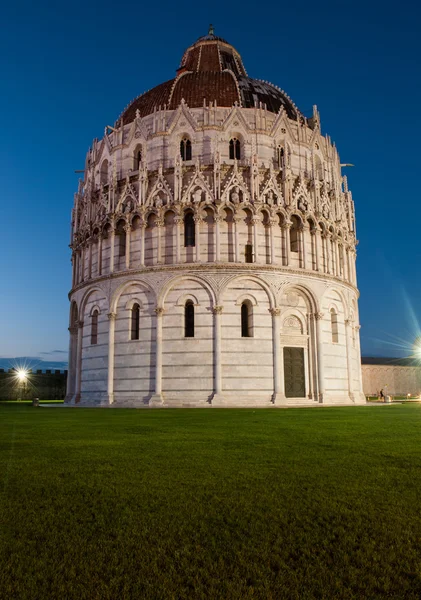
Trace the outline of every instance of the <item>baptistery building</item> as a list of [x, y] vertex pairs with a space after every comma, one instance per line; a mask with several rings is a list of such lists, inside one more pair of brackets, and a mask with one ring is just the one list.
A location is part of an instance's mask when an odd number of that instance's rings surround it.
[[132, 406], [270, 406], [363, 403], [360, 353], [354, 205], [335, 145], [322, 133], [317, 107], [306, 117], [283, 90], [271, 83], [249, 77], [238, 50], [211, 30], [185, 50], [174, 77], [137, 97], [124, 110], [112, 126], [107, 125], [102, 140], [95, 139], [86, 157], [84, 176], [75, 195], [71, 229], [73, 279], [70, 296], [68, 403]]

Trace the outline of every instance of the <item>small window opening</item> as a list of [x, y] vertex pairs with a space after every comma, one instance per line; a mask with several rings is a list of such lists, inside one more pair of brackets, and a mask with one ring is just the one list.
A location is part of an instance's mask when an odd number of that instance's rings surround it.
[[299, 252], [299, 232], [297, 220], [293, 218], [293, 221], [290, 230], [290, 251], [293, 252]]
[[233, 160], [235, 159], [240, 160], [241, 156], [241, 149], [240, 140], [236, 138], [232, 138], [229, 143], [229, 157], [232, 161]]
[[247, 301], [242, 303], [241, 308], [241, 337], [253, 337], [252, 332], [252, 308], [251, 303]]
[[183, 161], [188, 161], [192, 159], [192, 148], [191, 141], [187, 138], [185, 138], [181, 140], [180, 145], [180, 154]]
[[120, 229], [118, 234], [119, 240], [119, 256], [123, 258], [126, 254], [126, 233], [124, 229]]
[[140, 326], [140, 308], [139, 304], [135, 303], [132, 308], [131, 311], [131, 340], [139, 340]]
[[246, 244], [245, 247], [245, 262], [248, 263], [252, 263], [253, 261], [253, 249], [252, 244]]
[[280, 169], [284, 168], [284, 148], [280, 146], [278, 146], [277, 150], [278, 157], [277, 155], [278, 161], [278, 165]]
[[98, 341], [98, 310], [95, 310], [92, 315], [91, 320], [91, 345], [96, 345]]
[[185, 305], [184, 317], [185, 325], [185, 337], [194, 337], [194, 305], [192, 301], [188, 300]]
[[138, 150], [135, 157], [135, 170], [139, 170], [141, 165], [142, 159], [142, 151], [140, 150]]
[[191, 246], [195, 246], [195, 225], [194, 220], [193, 213], [187, 213], [184, 218], [184, 246], [187, 247]]

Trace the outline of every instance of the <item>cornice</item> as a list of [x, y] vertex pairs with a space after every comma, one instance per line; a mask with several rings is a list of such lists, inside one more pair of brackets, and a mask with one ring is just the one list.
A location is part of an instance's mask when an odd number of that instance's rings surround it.
[[187, 276], [193, 272], [210, 272], [214, 271], [230, 273], [234, 272], [259, 275], [261, 273], [273, 273], [281, 275], [279, 276], [291, 275], [299, 277], [304, 277], [324, 283], [328, 282], [341, 285], [355, 293], [358, 299], [360, 294], [358, 288], [352, 284], [344, 280], [333, 275], [305, 269], [294, 269], [286, 266], [274, 265], [268, 265], [252, 263], [182, 263], [178, 264], [149, 266], [138, 269], [127, 269], [87, 280], [79, 284], [70, 290], [68, 294], [69, 300], [74, 293], [82, 289], [87, 288], [100, 282], [109, 281], [126, 277], [130, 277], [154, 273], [169, 273], [179, 274], [184, 271]]

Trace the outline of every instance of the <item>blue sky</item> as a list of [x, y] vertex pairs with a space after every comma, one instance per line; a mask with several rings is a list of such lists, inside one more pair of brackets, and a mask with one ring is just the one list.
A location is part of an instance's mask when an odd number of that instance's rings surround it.
[[214, 23], [216, 33], [239, 49], [249, 75], [270, 81], [283, 88], [306, 115], [316, 103], [321, 114], [322, 130], [336, 142], [342, 161], [357, 165], [348, 171], [349, 183], [356, 204], [362, 352], [367, 355], [389, 356], [406, 354], [406, 350], [394, 345], [399, 339], [411, 343], [421, 320], [420, 246], [418, 228], [420, 221], [419, 165], [420, 161], [421, 101], [419, 27], [421, 9], [417, 3], [352, 2], [244, 3], [131, 3], [118, 4], [107, 1], [86, 3], [19, 2], [3, 6], [0, 21], [1, 110], [0, 181], [1, 197], [0, 356], [38, 356], [61, 361], [68, 346], [68, 293], [70, 286], [69, 218], [78, 177], [73, 171], [83, 167], [86, 152], [94, 137], [101, 137], [106, 124], [113, 124], [127, 103], [140, 93], [174, 76], [184, 49]]

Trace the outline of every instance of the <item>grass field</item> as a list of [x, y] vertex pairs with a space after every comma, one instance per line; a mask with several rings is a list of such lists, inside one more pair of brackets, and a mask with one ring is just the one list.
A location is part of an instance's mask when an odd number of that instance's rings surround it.
[[0, 599], [41, 600], [197, 599], [342, 599], [381, 598], [420, 599], [421, 591], [421, 404], [380, 407], [271, 410], [117, 410], [50, 408], [0, 404]]

